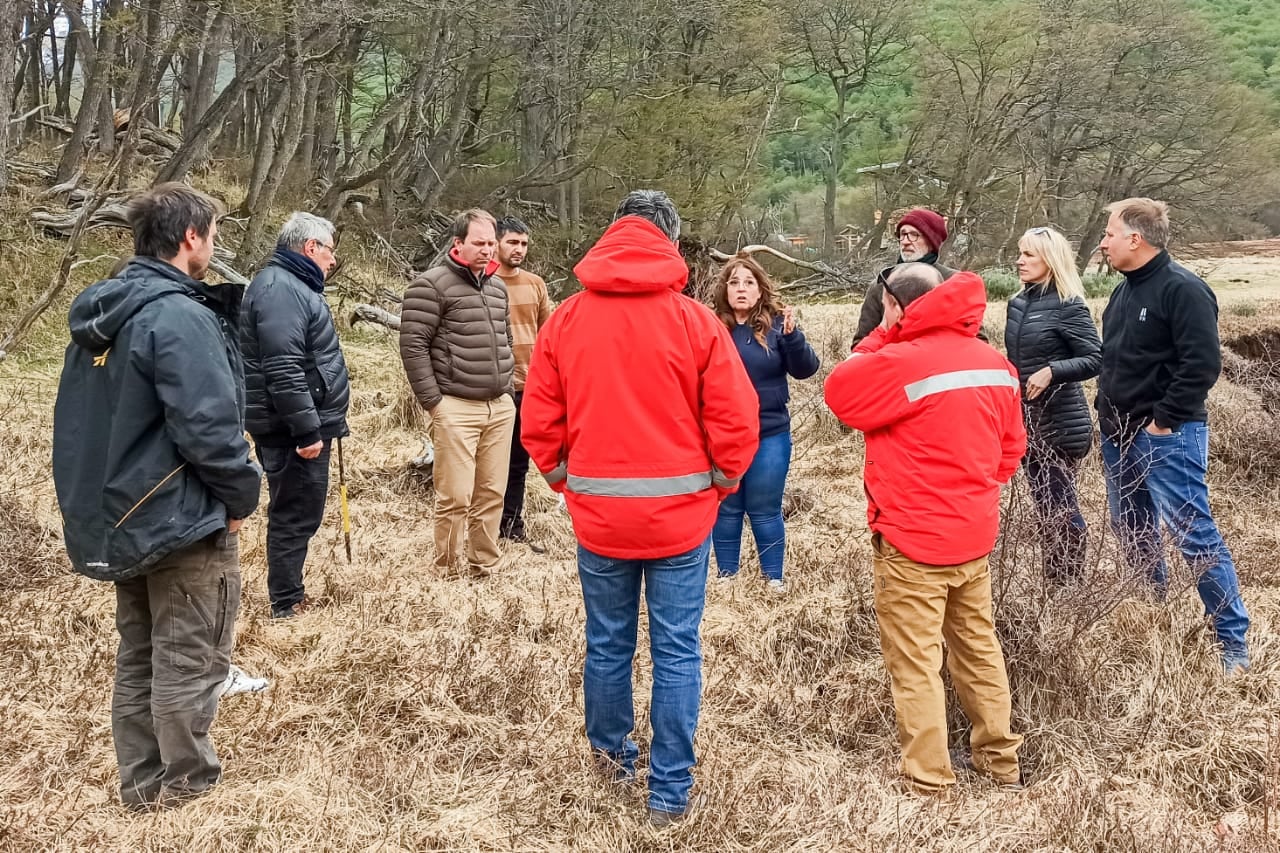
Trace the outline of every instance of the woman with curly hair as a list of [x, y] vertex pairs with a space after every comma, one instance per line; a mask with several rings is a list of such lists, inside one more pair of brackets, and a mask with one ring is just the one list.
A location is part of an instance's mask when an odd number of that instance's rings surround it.
[[737, 491], [722, 501], [712, 537], [719, 577], [728, 578], [738, 574], [744, 513], [750, 520], [763, 574], [772, 590], [784, 591], [783, 568], [785, 541], [782, 500], [792, 450], [787, 376], [805, 380], [819, 371], [819, 359], [796, 324], [793, 310], [781, 303], [765, 270], [750, 257], [738, 256], [727, 262], [720, 272], [714, 294], [715, 310], [730, 332], [760, 400], [760, 444], [756, 454]]

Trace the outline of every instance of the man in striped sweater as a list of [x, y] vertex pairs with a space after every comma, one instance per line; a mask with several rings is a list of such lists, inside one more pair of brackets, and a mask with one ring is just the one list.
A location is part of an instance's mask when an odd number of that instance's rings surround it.
[[505, 283], [509, 298], [509, 329], [515, 363], [513, 380], [514, 398], [517, 410], [510, 456], [510, 464], [500, 529], [500, 536], [508, 541], [525, 543], [535, 554], [545, 554], [545, 548], [527, 539], [523, 515], [526, 481], [530, 458], [520, 439], [520, 408], [531, 356], [538, 331], [548, 319], [552, 310], [546, 283], [541, 277], [522, 269], [529, 247], [529, 227], [518, 218], [505, 217], [497, 221], [498, 258], [499, 264], [497, 275]]

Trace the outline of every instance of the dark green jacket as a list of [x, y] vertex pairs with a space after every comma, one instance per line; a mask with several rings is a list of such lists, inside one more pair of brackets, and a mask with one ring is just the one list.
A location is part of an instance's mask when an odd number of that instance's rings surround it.
[[119, 277], [90, 286], [73, 301], [69, 317], [72, 342], [67, 348], [54, 414], [53, 471], [68, 556], [77, 572], [99, 580], [120, 581], [144, 574], [162, 558], [226, 527], [227, 518], [244, 518], [255, 510], [259, 496], [260, 469], [251, 461], [242, 423], [244, 392], [236, 329], [241, 289], [232, 285], [214, 287], [195, 281], [168, 263], [143, 257], [132, 259]]
[[[880, 325], [883, 319], [883, 310], [882, 297], [885, 281], [896, 266], [905, 263], [900, 255], [897, 264], [883, 268], [865, 294], [851, 348], [856, 347], [858, 343]], [[931, 253], [919, 261], [934, 266], [942, 276], [944, 281], [955, 275], [957, 271], [938, 262], [936, 253]], [[987, 337], [980, 333], [979, 338], [986, 341]]]

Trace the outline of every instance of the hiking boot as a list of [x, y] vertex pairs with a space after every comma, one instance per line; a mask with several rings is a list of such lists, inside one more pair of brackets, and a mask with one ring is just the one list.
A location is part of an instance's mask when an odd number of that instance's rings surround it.
[[310, 611], [314, 606], [309, 597], [304, 595], [302, 600], [282, 609], [272, 608], [271, 619], [285, 619], [303, 615]]
[[770, 592], [777, 594], [781, 594], [786, 592], [786, 583], [781, 579], [770, 579], [767, 583], [767, 587]]
[[996, 785], [998, 790], [1002, 791], [1015, 792], [1024, 790], [1026, 786], [1025, 778], [1021, 772], [1016, 779], [1005, 781], [998, 780], [991, 776], [992, 780]]
[[949, 752], [953, 768], [961, 774], [968, 774], [980, 776], [992, 782], [1001, 790], [1013, 791], [1025, 789], [1025, 777], [1021, 770], [1016, 778], [1011, 780], [1002, 780], [992, 776], [990, 772], [975, 765], [970, 751], [962, 748], [951, 748]]
[[476, 579], [484, 579], [492, 576], [492, 570], [487, 567], [475, 565], [469, 565], [469, 571], [470, 577]]
[[663, 829], [679, 823], [685, 820], [688, 815], [688, 810], [677, 812], [671, 812], [653, 808], [649, 808], [648, 813], [649, 821], [652, 827], [656, 829]]

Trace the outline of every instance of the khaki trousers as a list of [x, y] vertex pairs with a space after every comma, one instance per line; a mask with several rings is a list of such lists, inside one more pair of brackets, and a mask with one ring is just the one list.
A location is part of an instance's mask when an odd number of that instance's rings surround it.
[[1011, 699], [1003, 656], [994, 630], [989, 566], [987, 556], [956, 566], [933, 566], [914, 562], [878, 534], [874, 535], [874, 598], [884, 658], [890, 676], [902, 756], [900, 770], [918, 790], [935, 792], [955, 783], [948, 748], [945, 696], [941, 672], [946, 642], [946, 665], [962, 707], [972, 726], [970, 743], [974, 768], [1002, 783], [1019, 779], [1017, 750], [1023, 739], [1011, 731]]
[[432, 412], [430, 432], [435, 451], [433, 475], [436, 496], [434, 530], [435, 566], [442, 571], [452, 571], [464, 557], [472, 571], [493, 571], [500, 558], [498, 538], [506, 486], [516, 405], [508, 394], [489, 401], [469, 400], [445, 395]]

